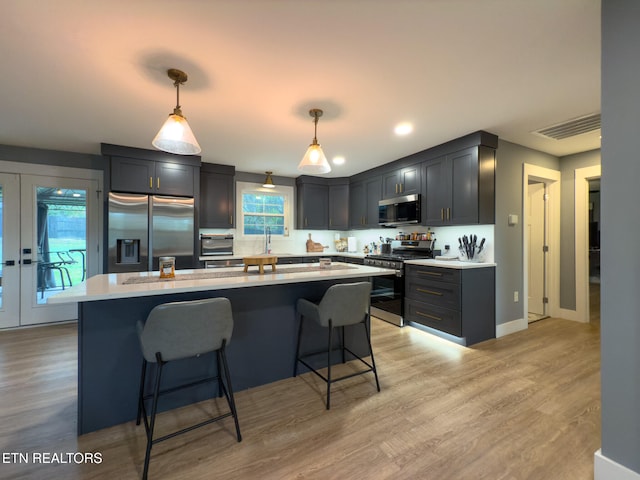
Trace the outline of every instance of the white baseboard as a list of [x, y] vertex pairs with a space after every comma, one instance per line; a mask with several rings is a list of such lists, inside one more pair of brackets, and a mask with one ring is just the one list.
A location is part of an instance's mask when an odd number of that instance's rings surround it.
[[528, 328], [528, 322], [525, 318], [521, 318], [497, 325], [496, 326], [496, 339]]
[[640, 473], [635, 472], [602, 455], [601, 448], [594, 453], [594, 480], [640, 480]]
[[559, 307], [557, 316], [560, 318], [575, 321], [579, 321], [583, 323], [582, 321], [577, 318], [577, 311], [575, 310], [571, 310], [560, 308]]

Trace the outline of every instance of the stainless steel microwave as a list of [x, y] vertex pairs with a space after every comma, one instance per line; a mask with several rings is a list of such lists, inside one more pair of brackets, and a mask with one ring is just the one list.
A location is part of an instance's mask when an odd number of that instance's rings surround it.
[[408, 224], [415, 224], [420, 223], [421, 219], [420, 198], [420, 194], [413, 194], [379, 201], [378, 212], [379, 213], [378, 222], [379, 226], [392, 226]]
[[201, 234], [200, 239], [200, 252], [201, 256], [210, 256], [233, 255], [233, 235], [217, 234]]

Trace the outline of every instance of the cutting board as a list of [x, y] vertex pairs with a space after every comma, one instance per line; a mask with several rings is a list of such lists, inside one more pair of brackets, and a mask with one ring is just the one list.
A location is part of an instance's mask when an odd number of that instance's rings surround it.
[[243, 257], [244, 268], [244, 272], [248, 272], [248, 266], [258, 266], [260, 275], [264, 273], [264, 266], [270, 264], [274, 273], [276, 269], [277, 257], [273, 255], [267, 254], [260, 254], [251, 256]]

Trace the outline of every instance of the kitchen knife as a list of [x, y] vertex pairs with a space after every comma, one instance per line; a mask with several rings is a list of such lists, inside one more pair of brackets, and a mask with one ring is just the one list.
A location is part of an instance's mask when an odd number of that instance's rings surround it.
[[483, 249], [485, 241], [485, 238], [482, 238], [481, 242], [478, 249], [478, 253], [480, 253]]
[[465, 253], [465, 252], [461, 238], [460, 237], [458, 238], [459, 242], [459, 250], [462, 255], [466, 254]]

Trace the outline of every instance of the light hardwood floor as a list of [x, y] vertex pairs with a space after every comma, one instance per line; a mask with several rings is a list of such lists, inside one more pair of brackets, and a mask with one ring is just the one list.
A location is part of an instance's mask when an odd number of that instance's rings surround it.
[[[527, 330], [468, 348], [456, 346], [409, 327], [399, 328], [374, 319], [372, 333], [382, 390], [379, 394], [368, 374], [336, 384], [330, 412], [325, 410], [323, 385], [312, 373], [235, 394], [244, 441], [236, 443], [231, 418], [154, 446], [150, 469], [150, 479], [464, 479], [593, 479], [593, 454], [600, 446], [599, 327], [551, 318], [531, 324]], [[3, 453], [34, 453], [101, 452], [102, 464], [38, 464], [0, 463], [0, 479], [139, 479], [145, 447], [144, 429], [131, 422], [76, 438], [76, 325], [71, 324], [0, 332], [0, 447]], [[164, 413], [159, 419], [162, 433], [182, 421], [190, 421], [216, 409], [211, 401]]]

